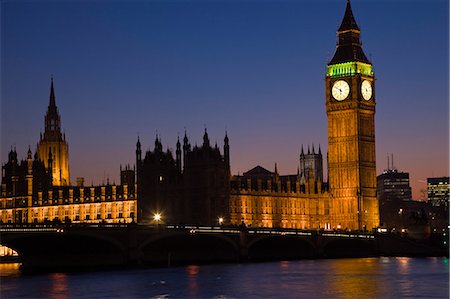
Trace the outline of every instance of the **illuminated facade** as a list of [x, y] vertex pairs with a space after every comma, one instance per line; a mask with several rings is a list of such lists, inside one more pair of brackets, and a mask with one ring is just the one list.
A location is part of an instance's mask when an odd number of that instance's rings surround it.
[[135, 220], [137, 208], [136, 199], [136, 191], [134, 171], [127, 167], [121, 171], [121, 184], [85, 187], [81, 179], [78, 186], [70, 186], [68, 146], [64, 134], [61, 134], [60, 125], [60, 117], [56, 106], [53, 79], [51, 83], [50, 102], [45, 119], [45, 131], [39, 142], [34, 156], [29, 148], [26, 160], [18, 161], [16, 149], [11, 149], [8, 155], [8, 161], [2, 167], [2, 178], [0, 202], [0, 222], [5, 223], [39, 223], [64, 221], [76, 223], [83, 222], [87, 223], [100, 222], [116, 223], [121, 222], [131, 222]]
[[448, 208], [450, 200], [450, 177], [437, 177], [435, 178], [427, 178], [427, 187], [428, 201], [434, 206], [439, 206]]
[[[326, 107], [328, 122], [328, 183], [326, 189], [317, 187], [322, 185], [322, 181], [312, 167], [293, 178], [283, 181], [276, 173], [267, 180], [263, 178], [247, 179], [237, 178], [237, 188], [232, 189], [230, 199], [230, 218], [232, 223], [237, 224], [242, 222], [256, 226], [304, 228], [347, 229], [371, 229], [379, 226], [379, 212], [376, 194], [375, 131], [374, 119], [375, 109], [374, 75], [372, 65], [363, 52], [360, 40], [360, 30], [354, 18], [349, 0], [343, 20], [337, 32], [338, 42], [335, 54], [328, 64], [325, 78], [326, 88]], [[306, 161], [300, 158], [300, 165]]]
[[[37, 154], [33, 157], [30, 149], [27, 158], [19, 163], [17, 159], [17, 154], [15, 150], [11, 150], [8, 161], [2, 168], [2, 179], [0, 203], [0, 219], [2, 223], [40, 223], [60, 221], [78, 223], [83, 222], [88, 223], [109, 222], [107, 223], [132, 222], [136, 214], [136, 195], [134, 181], [134, 174], [132, 180], [126, 181], [122, 180], [120, 185], [112, 185], [108, 184], [101, 186], [52, 186], [50, 178], [51, 174], [49, 169], [45, 167], [43, 161], [39, 160]], [[128, 172], [126, 168], [122, 173]], [[123, 173], [121, 177], [126, 177]]]
[[156, 138], [154, 150], [142, 153], [140, 140], [136, 143], [136, 168], [121, 170], [121, 184], [92, 187], [70, 187], [67, 144], [60, 130], [60, 119], [56, 106], [52, 80], [49, 108], [46, 117], [46, 131], [40, 141], [34, 161], [30, 149], [27, 159], [18, 164], [16, 151], [11, 150], [8, 162], [3, 166], [1, 199], [0, 203], [2, 222], [38, 222], [59, 220], [77, 222], [129, 222], [136, 218], [140, 223], [151, 223], [155, 220], [159, 223], [212, 225], [223, 224], [239, 225], [243, 223], [255, 227], [275, 227], [309, 229], [371, 229], [379, 226], [379, 213], [376, 195], [375, 140], [374, 118], [375, 112], [375, 81], [372, 65], [363, 52], [360, 40], [360, 32], [348, 1], [344, 17], [337, 32], [338, 42], [335, 54], [328, 65], [325, 77], [326, 91], [326, 109], [328, 121], [328, 181], [323, 180], [323, 159], [320, 147], [316, 153], [314, 146], [304, 154], [303, 147], [299, 157], [297, 174], [280, 176], [276, 166], [274, 173], [259, 166], [241, 175], [230, 177], [230, 149], [228, 135], [224, 138], [223, 155], [217, 145], [211, 146], [206, 129], [203, 138], [203, 144], [192, 148], [185, 133], [183, 144], [178, 140], [174, 157], [171, 150], [164, 151], [159, 137]]
[[45, 118], [45, 130], [42, 136], [42, 132], [37, 147], [37, 152], [40, 160], [44, 162], [46, 168], [51, 168], [52, 182], [53, 186], [66, 186], [70, 185], [69, 162], [69, 156], [68, 143], [66, 142], [65, 135], [61, 133], [61, 119], [56, 104], [53, 80], [53, 77], [51, 81], [50, 99], [48, 109]]
[[[328, 65], [328, 71], [325, 79], [326, 85], [326, 106], [328, 121], [328, 159], [329, 189], [333, 204], [335, 220], [342, 225], [353, 229], [372, 228], [379, 226], [379, 213], [376, 195], [375, 131], [374, 119], [375, 111], [375, 80], [370, 61], [366, 57], [362, 49], [360, 38], [360, 31], [354, 18], [349, 1], [348, 1], [343, 21], [338, 30], [338, 42], [335, 54]], [[344, 64], [350, 65], [338, 72], [333, 71], [340, 67]]]

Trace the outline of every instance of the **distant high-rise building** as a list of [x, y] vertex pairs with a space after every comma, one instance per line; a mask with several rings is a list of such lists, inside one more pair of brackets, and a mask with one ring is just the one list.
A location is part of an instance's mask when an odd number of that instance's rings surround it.
[[449, 206], [450, 190], [449, 177], [437, 177], [435, 178], [428, 178], [427, 181], [428, 201], [434, 206]]
[[379, 205], [380, 220], [381, 224], [387, 227], [395, 227], [401, 225], [398, 223], [403, 223], [403, 219], [404, 215], [401, 211], [405, 210], [403, 203], [411, 201], [411, 189], [409, 181], [409, 173], [405, 172], [400, 172], [396, 169], [389, 168], [377, 177], [377, 197]]
[[405, 172], [400, 172], [396, 170], [389, 169], [389, 170], [384, 171], [381, 175], [377, 176], [377, 195], [380, 206], [381, 205], [386, 202], [397, 201], [402, 201], [411, 200], [411, 190], [409, 177], [409, 173]]

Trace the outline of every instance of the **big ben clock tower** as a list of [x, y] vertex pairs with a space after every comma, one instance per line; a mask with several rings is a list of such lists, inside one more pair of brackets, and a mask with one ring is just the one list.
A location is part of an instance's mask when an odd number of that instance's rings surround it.
[[371, 229], [379, 226], [379, 212], [376, 194], [375, 132], [374, 120], [375, 110], [375, 80], [371, 62], [367, 58], [362, 49], [360, 38], [360, 30], [354, 18], [349, 0], [348, 0], [343, 20], [337, 32], [338, 38], [336, 52], [327, 66], [326, 81], [326, 106], [328, 122], [328, 156], [329, 186], [331, 195], [332, 219], [333, 226], [351, 229]]

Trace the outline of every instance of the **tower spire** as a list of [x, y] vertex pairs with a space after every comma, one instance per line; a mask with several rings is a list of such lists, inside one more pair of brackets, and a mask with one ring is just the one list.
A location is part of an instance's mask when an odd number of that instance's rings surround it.
[[54, 88], [53, 76], [51, 76], [51, 86], [50, 90], [49, 105], [49, 111], [56, 111], [56, 104]]
[[339, 31], [352, 30], [360, 30], [357, 24], [352, 11], [350, 0], [347, 0], [346, 8], [342, 22], [338, 30]]
[[351, 6], [350, 1], [347, 1], [346, 9], [340, 26], [337, 32], [338, 37], [338, 41], [336, 51], [333, 57], [328, 65], [349, 62], [356, 62], [356, 61], [365, 63], [370, 64], [370, 62], [367, 58], [362, 49], [362, 46], [360, 40], [360, 30], [357, 24], [353, 14]]

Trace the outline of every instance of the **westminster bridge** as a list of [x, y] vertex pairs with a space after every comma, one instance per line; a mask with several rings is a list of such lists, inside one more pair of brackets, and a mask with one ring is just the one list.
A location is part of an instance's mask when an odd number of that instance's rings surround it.
[[448, 244], [442, 240], [442, 235], [435, 240], [419, 241], [397, 235], [361, 232], [321, 231], [236, 227], [184, 226], [159, 225], [155, 226], [139, 225], [134, 224], [90, 224], [44, 225], [39, 224], [17, 225], [5, 224], [0, 227], [0, 243], [18, 252], [23, 268], [31, 270], [60, 269], [106, 266], [169, 266], [190, 263], [234, 262], [297, 259], [355, 257], [365, 257], [385, 255], [392, 256], [435, 256], [448, 254], [448, 247], [439, 244]]

